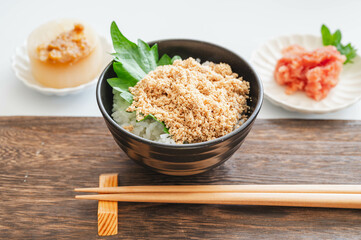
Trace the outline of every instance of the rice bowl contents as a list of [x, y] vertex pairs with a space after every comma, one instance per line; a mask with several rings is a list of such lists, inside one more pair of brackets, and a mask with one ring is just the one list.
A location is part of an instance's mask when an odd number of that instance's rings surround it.
[[224, 63], [216, 64], [208, 61], [202, 64], [193, 58], [182, 60], [180, 56], [174, 55], [172, 58], [166, 54], [159, 56], [157, 43], [150, 46], [139, 38], [136, 44], [125, 37], [120, 31], [116, 23], [112, 21], [111, 28], [114, 51], [113, 69], [116, 76], [107, 79], [108, 84], [113, 88], [114, 100], [112, 118], [125, 130], [144, 138], [163, 143], [176, 144], [188, 144], [209, 141], [223, 136], [231, 132], [246, 120], [248, 111], [247, 100], [249, 96], [249, 83], [234, 73], [229, 65]]
[[112, 118], [123, 128], [128, 131], [143, 138], [161, 143], [170, 144], [175, 144], [174, 140], [170, 138], [169, 134], [164, 133], [163, 129], [163, 125], [153, 120], [149, 119], [139, 122], [136, 121], [136, 112], [128, 112], [125, 110], [129, 107], [129, 103], [120, 97], [119, 93], [115, 90], [113, 90], [114, 98]]
[[297, 91], [305, 91], [307, 96], [317, 101], [324, 99], [328, 94], [331, 89], [337, 85], [340, 73], [341, 73], [346, 57], [339, 52], [334, 46], [328, 46], [316, 49], [313, 51], [308, 51], [298, 45], [292, 45], [282, 50], [283, 57], [277, 61], [274, 73], [275, 80], [281, 85], [286, 85], [286, 94], [291, 94]]
[[[129, 88], [130, 92], [133, 94], [134, 102], [125, 110], [134, 117], [128, 122], [122, 120], [121, 124], [129, 129], [130, 124], [133, 128], [133, 133], [156, 141], [181, 144], [184, 143], [194, 143], [208, 141], [225, 135], [233, 131], [242, 122], [248, 109], [247, 102], [249, 91], [249, 83], [232, 71], [230, 66], [224, 63], [216, 64], [209, 62], [201, 64], [192, 58], [185, 60], [177, 60], [171, 65], [158, 66], [154, 71], [149, 72], [145, 77], [134, 86]], [[158, 138], [150, 133], [146, 134], [147, 129], [143, 129], [144, 133], [138, 130], [139, 126], [148, 124], [157, 124], [151, 127], [160, 134]], [[163, 125], [153, 120], [146, 120], [143, 122], [145, 116], [150, 114], [165, 125], [170, 134], [161, 134]], [[117, 105], [120, 99], [115, 95], [115, 104], [113, 116], [116, 121], [120, 120]], [[168, 141], [169, 135], [172, 141]], [[135, 122], [134, 115], [138, 122]]]

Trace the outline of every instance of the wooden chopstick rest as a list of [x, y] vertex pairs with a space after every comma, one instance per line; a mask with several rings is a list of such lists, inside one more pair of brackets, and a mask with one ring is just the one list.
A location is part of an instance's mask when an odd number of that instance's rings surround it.
[[[118, 232], [118, 201], [98, 201], [98, 236], [105, 236], [116, 235]], [[99, 187], [114, 187], [118, 186], [118, 174], [101, 174], [99, 177]]]

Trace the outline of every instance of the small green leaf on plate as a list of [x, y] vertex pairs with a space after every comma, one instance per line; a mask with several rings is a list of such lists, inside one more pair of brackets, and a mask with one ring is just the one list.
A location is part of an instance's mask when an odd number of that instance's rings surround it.
[[346, 45], [341, 44], [342, 36], [341, 31], [336, 29], [335, 33], [332, 34], [327, 26], [323, 24], [321, 28], [321, 32], [323, 44], [325, 46], [331, 45], [335, 46], [340, 53], [345, 56], [346, 56], [346, 61], [343, 63], [345, 64], [354, 62], [351, 60], [356, 57], [356, 55], [357, 49], [353, 47], [350, 43]]

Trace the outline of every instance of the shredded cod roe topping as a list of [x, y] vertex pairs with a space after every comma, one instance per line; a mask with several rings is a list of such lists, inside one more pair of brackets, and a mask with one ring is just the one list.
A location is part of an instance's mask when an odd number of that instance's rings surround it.
[[167, 127], [171, 136], [176, 143], [194, 143], [208, 141], [225, 135], [233, 131], [242, 116], [248, 110], [247, 103], [249, 91], [249, 83], [233, 72], [228, 64], [220, 63], [221, 64], [207, 63], [202, 65], [192, 58], [185, 60], [177, 60], [171, 65], [160, 66], [146, 76], [133, 87], [129, 88], [134, 97], [134, 101], [127, 111], [136, 111], [137, 120], [139, 121], [149, 114], [153, 114], [158, 120], [164, 122]]
[[80, 59], [86, 56], [90, 53], [90, 47], [88, 42], [84, 34], [84, 26], [81, 24], [75, 24], [73, 29], [67, 32], [62, 33], [59, 35], [47, 45], [43, 44], [38, 46], [37, 50], [40, 60], [46, 62], [46, 61], [54, 63], [61, 63], [72, 62]]

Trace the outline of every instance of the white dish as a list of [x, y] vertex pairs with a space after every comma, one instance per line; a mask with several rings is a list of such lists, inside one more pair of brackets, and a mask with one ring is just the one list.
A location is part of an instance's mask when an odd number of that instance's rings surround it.
[[277, 61], [282, 57], [281, 50], [286, 47], [293, 44], [299, 44], [308, 50], [312, 50], [323, 46], [321, 37], [310, 35], [291, 35], [287, 36], [281, 36], [274, 39], [270, 40], [261, 46], [252, 54], [251, 63], [255, 68], [263, 83], [265, 97], [274, 104], [282, 107], [287, 110], [305, 113], [324, 113], [333, 112], [347, 107], [355, 103], [361, 99], [361, 59], [359, 55], [353, 59], [353, 63], [345, 65], [340, 75], [338, 84], [331, 90], [326, 98], [320, 101], [316, 101], [306, 96], [305, 92], [297, 92], [291, 95], [285, 94], [285, 87], [278, 84], [275, 80], [273, 74]]
[[[15, 54], [12, 58], [12, 67], [17, 78], [21, 80], [26, 86], [39, 92], [43, 94], [49, 95], [64, 96], [70, 94], [74, 94], [79, 92], [97, 83], [98, 77], [95, 78], [89, 82], [85, 84], [80, 85], [76, 87], [59, 89], [46, 87], [43, 86], [35, 80], [33, 76], [31, 71], [30, 62], [27, 51], [27, 46], [25, 42], [23, 45], [15, 49]], [[103, 49], [105, 53], [104, 56], [104, 68], [112, 59], [111, 55], [107, 53], [113, 52], [112, 46], [105, 38], [100, 36], [99, 38]]]

